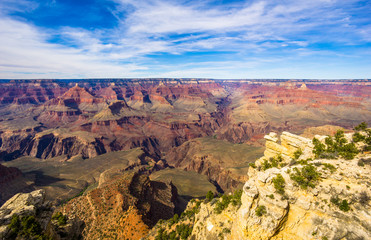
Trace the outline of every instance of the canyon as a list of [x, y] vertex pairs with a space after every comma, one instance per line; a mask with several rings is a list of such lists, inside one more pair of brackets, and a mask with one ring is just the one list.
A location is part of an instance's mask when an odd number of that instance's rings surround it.
[[[325, 219], [333, 225], [331, 218], [337, 214], [323, 204], [330, 194], [309, 196], [306, 191], [300, 191], [290, 179], [289, 171], [295, 171], [291, 163], [300, 148], [302, 152], [299, 161], [314, 160], [312, 138], [319, 135], [334, 135], [340, 130], [351, 136], [353, 127], [360, 123], [371, 124], [371, 80], [274, 80], [154, 79], [52, 79], [48, 80], [0, 80], [0, 204], [25, 198], [33, 198], [32, 192], [42, 199], [39, 212], [31, 212], [39, 222], [45, 234], [57, 239], [84, 238], [88, 239], [117, 238], [139, 239], [143, 237], [154, 238], [164, 219], [172, 219], [175, 213], [182, 214], [196, 211], [195, 206], [200, 207], [193, 220], [184, 221], [186, 225], [193, 221], [193, 235], [195, 239], [214, 239], [221, 235], [234, 238], [263, 239], [296, 238], [295, 231], [305, 231], [306, 236], [316, 231], [316, 238], [329, 235], [330, 230], [322, 228], [304, 228], [295, 222], [306, 210], [312, 215], [326, 215]], [[324, 167], [320, 168], [323, 180], [318, 188], [342, 194], [346, 197], [357, 196], [362, 189], [359, 182], [369, 184], [367, 179], [342, 172], [347, 168], [360, 172], [368, 179], [369, 166], [357, 169], [357, 159], [370, 157], [367, 152], [353, 161], [339, 160], [337, 167], [344, 175], [334, 174]], [[230, 208], [223, 212], [229, 221], [212, 212], [216, 201], [201, 203], [201, 199], [210, 191], [215, 194], [227, 194], [241, 189], [242, 208]], [[272, 187], [272, 179], [281, 174], [287, 183], [287, 199], [281, 200]], [[265, 218], [257, 218], [254, 213], [260, 202], [271, 211]], [[271, 163], [278, 156], [287, 166], [260, 171]], [[341, 178], [351, 189], [333, 189], [329, 186]], [[356, 232], [344, 232], [345, 236], [367, 236], [367, 231], [358, 227]], [[314, 210], [315, 199], [319, 198], [325, 212], [320, 213]], [[330, 166], [331, 160], [317, 159], [311, 165]], [[52, 218], [55, 214], [68, 223], [60, 225]], [[367, 206], [354, 205], [356, 210], [368, 211]], [[10, 222], [9, 210], [3, 210], [6, 215], [6, 225]], [[10, 234], [9, 229], [4, 225], [2, 234]], [[12, 195], [21, 192], [28, 195], [19, 195], [13, 200]], [[302, 225], [313, 224], [307, 218]], [[348, 214], [339, 220], [352, 217]], [[203, 226], [209, 220], [211, 226]], [[303, 200], [300, 195], [309, 197]]]
[[[98, 79], [72, 80], [1, 80], [0, 88], [0, 161], [11, 167], [17, 167], [27, 172], [20, 161], [11, 160], [28, 157], [39, 163], [70, 162], [74, 159], [86, 159], [81, 164], [89, 164], [89, 160], [110, 153], [140, 148], [148, 158], [180, 169], [204, 174], [221, 192], [232, 190], [243, 184], [246, 179], [245, 173], [249, 163], [254, 161], [263, 151], [263, 136], [270, 131], [302, 133], [307, 128], [326, 125], [350, 128], [363, 121], [369, 123], [371, 118], [371, 83], [367, 80], [226, 80], [200, 79]], [[232, 158], [211, 152], [213, 148], [223, 148], [223, 144], [232, 144], [229, 150], [243, 153]], [[248, 150], [243, 148], [247, 145], [252, 147]], [[252, 150], [255, 154], [249, 155]]]
[[153, 156], [161, 159], [161, 154], [189, 140], [199, 137], [212, 136], [235, 143], [245, 142], [259, 135], [261, 136], [272, 130], [281, 131], [285, 130], [300, 131], [307, 127], [331, 124], [349, 128], [362, 121], [370, 121], [370, 104], [371, 86], [368, 80], [329, 81], [299, 80], [254, 80], [246, 81], [193, 79], [122, 79], [110, 80], [95, 80], [15, 80], [0, 83], [0, 156], [2, 160], [9, 160], [22, 156], [32, 156], [43, 159], [64, 155], [68, 159], [76, 155], [81, 155], [86, 159], [108, 152], [142, 147]]
[[[186, 210], [178, 219], [174, 218], [158, 223], [144, 239], [162, 239], [182, 237], [186, 235], [188, 239], [257, 239], [261, 240], [272, 239], [302, 239], [329, 239], [333, 240], [344, 239], [371, 239], [371, 226], [369, 220], [371, 216], [370, 200], [371, 154], [367, 152], [361, 152], [352, 160], [341, 158], [324, 158], [318, 157], [314, 154], [315, 144], [310, 139], [287, 132], [283, 132], [280, 137], [272, 131], [266, 138], [266, 147], [264, 155], [251, 165], [247, 172], [248, 179], [240, 191], [219, 197], [208, 194], [205, 199], [191, 201], [188, 205]], [[324, 144], [326, 136], [316, 135]], [[301, 156], [295, 154], [300, 148]], [[353, 132], [344, 136], [352, 136]]]

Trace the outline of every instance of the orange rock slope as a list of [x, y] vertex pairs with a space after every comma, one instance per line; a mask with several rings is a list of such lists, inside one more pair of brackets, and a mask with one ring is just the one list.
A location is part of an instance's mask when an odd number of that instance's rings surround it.
[[175, 188], [171, 185], [164, 183], [150, 181], [147, 176], [132, 172], [125, 172], [118, 177], [111, 179], [98, 188], [91, 191], [85, 195], [75, 198], [57, 210], [68, 216], [68, 218], [72, 219], [76, 218], [81, 220], [86, 224], [82, 234], [85, 239], [139, 239], [147, 234], [150, 228], [161, 218], [169, 218], [173, 216], [175, 207], [174, 202], [177, 194]]

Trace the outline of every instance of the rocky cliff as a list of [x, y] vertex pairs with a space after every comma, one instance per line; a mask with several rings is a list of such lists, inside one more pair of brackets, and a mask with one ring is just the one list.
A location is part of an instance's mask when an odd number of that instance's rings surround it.
[[82, 221], [85, 227], [81, 234], [86, 239], [139, 239], [145, 235], [149, 230], [159, 219], [163, 218], [167, 219], [174, 215], [175, 201], [177, 197], [177, 193], [175, 187], [168, 183], [150, 181], [148, 176], [139, 174], [135, 171], [123, 172], [117, 171], [113, 173], [104, 173], [99, 182], [99, 187], [95, 189], [83, 196], [73, 199], [57, 210], [70, 219], [78, 219]]
[[6, 167], [0, 164], [0, 206], [7, 200], [15, 194], [20, 192], [23, 191], [28, 191], [33, 190], [33, 188], [26, 180], [23, 176], [22, 172], [18, 169], [13, 167]]
[[[334, 159], [324, 159], [316, 156], [318, 143], [300, 136], [285, 132], [280, 137], [280, 142], [274, 132], [266, 136], [266, 154], [248, 169], [248, 180], [243, 187], [241, 194], [227, 195], [213, 200], [211, 195], [204, 202], [198, 202], [198, 208], [190, 216], [187, 212], [171, 227], [167, 227], [171, 224], [160, 224], [148, 234], [149, 239], [182, 234], [183, 227], [177, 227], [186, 224], [190, 230], [188, 236], [192, 239], [289, 239], [329, 239], [333, 240], [344, 239], [371, 239], [371, 208], [370, 204], [371, 194], [371, 155], [366, 152], [357, 154], [353, 160], [347, 160], [341, 157]], [[187, 211], [194, 209], [194, 203], [190, 203]], [[317, 136], [324, 141], [324, 137]], [[329, 139], [323, 142], [329, 143]]]
[[45, 201], [45, 192], [42, 190], [37, 190], [30, 193], [19, 193], [15, 195], [4, 204], [0, 209], [0, 239], [35, 239], [39, 237], [42, 239], [47, 236], [42, 232], [45, 232], [51, 219], [52, 211], [50, 204]]
[[8, 200], [0, 209], [0, 239], [55, 239], [59, 240], [82, 239], [139, 239], [147, 234], [150, 228], [160, 219], [167, 219], [173, 217], [177, 198], [177, 189], [170, 183], [150, 181], [147, 175], [140, 173], [143, 169], [123, 171], [115, 169], [102, 173], [99, 182], [99, 186], [83, 195], [74, 198], [63, 205], [57, 207], [48, 202], [44, 190], [37, 190], [30, 193], [18, 193]]
[[[236, 143], [245, 142], [257, 136], [261, 136], [271, 131], [300, 131], [307, 127], [328, 124], [335, 124], [345, 127], [349, 127], [360, 121], [369, 121], [371, 114], [370, 85], [368, 80], [327, 81], [279, 80], [260, 81], [256, 80], [236, 81], [231, 80], [185, 79], [98, 79], [81, 81], [69, 80], [64, 81], [54, 80], [20, 80], [0, 83], [0, 160], [10, 160], [23, 155], [28, 155], [46, 158], [63, 155], [69, 157], [79, 154], [89, 158], [107, 152], [127, 149], [141, 146], [159, 158], [164, 153], [188, 140], [199, 137], [216, 135], [218, 139], [223, 139]], [[100, 134], [105, 141], [97, 140], [82, 143], [75, 135], [93, 135]], [[41, 131], [53, 144], [40, 143], [35, 134]], [[53, 132], [62, 129], [71, 134], [61, 139]], [[73, 151], [65, 150], [67, 145], [72, 147]]]

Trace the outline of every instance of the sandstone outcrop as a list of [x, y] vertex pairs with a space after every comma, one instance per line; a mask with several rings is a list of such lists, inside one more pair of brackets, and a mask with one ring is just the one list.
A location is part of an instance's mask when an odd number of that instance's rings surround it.
[[286, 132], [282, 132], [280, 139], [280, 144], [276, 133], [272, 132], [270, 134], [265, 136], [264, 138], [266, 141], [266, 149], [264, 153], [264, 157], [268, 159], [280, 155], [284, 158], [288, 160], [294, 158], [294, 153], [298, 151], [303, 152], [301, 158], [305, 159], [313, 156], [312, 152], [314, 147], [310, 139]]
[[[367, 153], [359, 154], [354, 160], [336, 159], [306, 159], [302, 157], [288, 164], [283, 160], [283, 165], [263, 167], [262, 159], [277, 154], [290, 157], [295, 149], [313, 149], [311, 140], [288, 133], [282, 133], [280, 145], [276, 134], [270, 134], [266, 136], [268, 150], [263, 158], [253, 166], [249, 167], [248, 176], [249, 180], [245, 184], [242, 190], [241, 203], [230, 204], [228, 197], [224, 197], [203, 202], [195, 213], [194, 220], [180, 219], [182, 223], [190, 224], [192, 230], [191, 239], [258, 239], [262, 240], [271, 239], [297, 240], [302, 239], [327, 239], [331, 240], [346, 239], [371, 239], [371, 208], [370, 204], [371, 196], [371, 155]], [[162, 228], [168, 235], [173, 228], [168, 228], [163, 224], [156, 229]], [[148, 238], [152, 239], [157, 235], [152, 231]]]
[[[37, 190], [30, 193], [19, 193], [15, 195], [6, 202], [0, 209], [0, 239], [7, 239], [7, 234], [8, 236], [10, 230], [8, 226], [10, 223], [13, 215], [17, 215], [21, 217], [24, 216], [35, 216], [39, 213], [37, 210], [43, 207], [48, 209], [49, 205], [45, 201], [45, 194], [44, 190]], [[46, 229], [48, 223], [50, 219], [46, 218], [39, 218], [42, 229]]]

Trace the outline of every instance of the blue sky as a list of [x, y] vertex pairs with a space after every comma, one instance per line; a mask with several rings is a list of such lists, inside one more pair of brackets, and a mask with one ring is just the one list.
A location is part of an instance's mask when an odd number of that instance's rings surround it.
[[245, 0], [205, 0], [73, 0], [0, 0], [0, 78], [115, 78], [138, 77], [230, 78], [311, 78], [329, 79], [338, 78], [371, 78], [371, 1], [335, 0]]

